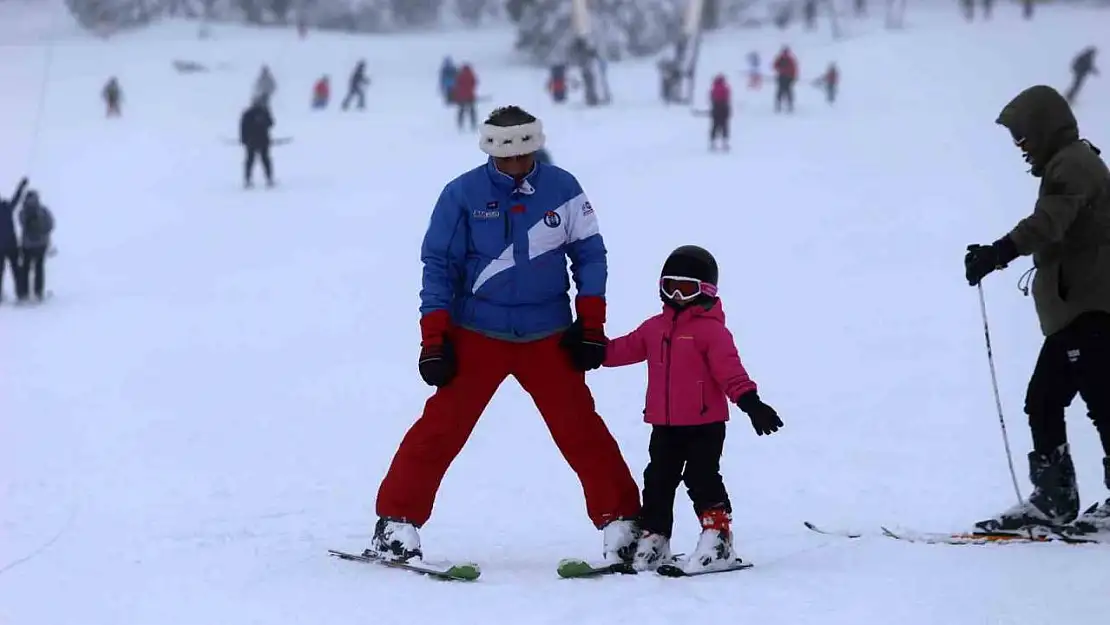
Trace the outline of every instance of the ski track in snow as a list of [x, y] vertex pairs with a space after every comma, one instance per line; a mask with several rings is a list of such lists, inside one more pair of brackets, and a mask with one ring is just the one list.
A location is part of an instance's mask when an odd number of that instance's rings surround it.
[[[670, 623], [688, 619], [773, 624], [882, 623], [977, 625], [1085, 622], [1110, 611], [1105, 550], [1059, 545], [944, 547], [822, 537], [803, 529], [804, 518], [831, 527], [958, 529], [1013, 502], [989, 384], [977, 300], [962, 278], [964, 245], [995, 240], [1030, 209], [1037, 185], [994, 116], [1015, 92], [1038, 81], [1064, 87], [1071, 55], [1104, 34], [1105, 12], [1044, 6], [1031, 24], [1005, 4], [991, 24], [965, 24], [954, 10], [909, 9], [905, 32], [885, 33], [877, 17], [840, 44], [824, 32], [737, 31], [712, 36], [704, 46], [698, 94], [716, 71], [728, 71], [738, 101], [731, 155], [706, 153], [707, 120], [659, 105], [652, 62], [612, 65], [615, 107], [594, 111], [556, 106], [543, 97], [544, 71], [511, 64], [506, 31], [373, 38], [216, 28], [213, 41], [196, 41], [194, 26], [167, 24], [102, 43], [57, 27], [51, 46], [24, 39], [1, 47], [0, 195], [26, 171], [58, 218], [58, 257], [47, 266], [55, 299], [41, 309], [0, 308], [0, 566], [26, 559], [0, 574], [0, 623], [28, 625], [348, 624], [354, 622]], [[568, 581], [554, 576], [560, 557], [597, 557], [601, 538], [586, 519], [578, 485], [551, 442], [533, 406], [514, 381], [505, 384], [446, 479], [423, 540], [430, 559], [477, 560], [484, 578], [474, 585], [439, 583], [409, 574], [326, 558], [326, 548], [361, 550], [371, 533], [375, 491], [396, 446], [429, 392], [416, 375], [419, 246], [431, 207], [446, 181], [483, 161], [475, 135], [454, 130], [452, 113], [435, 98], [435, 71], [447, 53], [476, 64], [486, 108], [515, 101], [543, 117], [554, 159], [579, 177], [597, 209], [610, 254], [610, 336], [626, 333], [659, 307], [654, 285], [662, 259], [677, 244], [698, 243], [715, 252], [722, 266], [721, 295], [744, 360], [787, 426], [772, 438], [757, 438], [737, 411], [722, 465], [734, 504], [738, 548], [757, 568], [689, 581], [644, 576]], [[1032, 304], [1014, 288], [1027, 259], [985, 283], [1003, 396], [1020, 472], [1029, 443], [1020, 404], [1040, 341]], [[274, 150], [280, 189], [241, 191], [239, 149], [226, 146], [261, 62], [277, 76], [276, 133], [297, 139]], [[648, 429], [640, 420], [645, 371], [632, 367], [589, 374], [599, 406], [638, 477], [646, 461]], [[800, 57], [799, 112], [791, 118], [772, 115], [770, 91], [748, 92], [742, 75], [747, 51], [758, 47], [766, 60], [787, 40]], [[340, 99], [350, 67], [365, 56], [372, 78], [366, 113], [308, 110], [311, 82], [326, 71]], [[1097, 439], [1077, 401], [1070, 420], [1084, 503], [1103, 497]], [[1105, 143], [1110, 85], [1097, 77], [1086, 86], [1077, 114], [1086, 137]], [[842, 100], [830, 109], [807, 83], [835, 59], [843, 72]], [[103, 120], [98, 91], [113, 73], [124, 86], [124, 118]], [[689, 552], [698, 526], [680, 493], [674, 548]], [[177, 75], [169, 65], [175, 57], [228, 66], [210, 74]]]

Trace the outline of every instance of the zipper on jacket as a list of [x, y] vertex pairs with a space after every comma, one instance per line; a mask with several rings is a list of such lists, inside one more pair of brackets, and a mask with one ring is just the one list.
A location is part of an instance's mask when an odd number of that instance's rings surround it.
[[664, 336], [664, 345], [666, 350], [665, 363], [665, 422], [667, 426], [671, 425], [671, 370], [673, 339], [674, 332], [678, 321], [678, 316], [676, 312], [671, 327], [670, 337]]
[[510, 211], [504, 211], [504, 235], [505, 243], [511, 243], [511, 218]]

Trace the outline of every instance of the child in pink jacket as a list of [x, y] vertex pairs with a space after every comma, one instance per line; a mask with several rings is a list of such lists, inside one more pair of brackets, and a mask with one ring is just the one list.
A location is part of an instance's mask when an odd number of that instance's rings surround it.
[[742, 364], [717, 297], [718, 266], [711, 253], [697, 246], [682, 246], [673, 251], [664, 264], [659, 285], [664, 310], [642, 323], [634, 332], [609, 342], [604, 367], [615, 367], [648, 362], [648, 384], [644, 417], [652, 427], [649, 449], [650, 462], [645, 470], [640, 523], [641, 535], [633, 561], [635, 570], [652, 570], [671, 559], [670, 543], [675, 495], [680, 482], [684, 482], [703, 529], [695, 551], [683, 567], [688, 571], [733, 567], [740, 560], [733, 551], [730, 525], [731, 505], [719, 470], [730, 401], [747, 414], [759, 436], [776, 432], [783, 424], [774, 409], [759, 400], [756, 386]]

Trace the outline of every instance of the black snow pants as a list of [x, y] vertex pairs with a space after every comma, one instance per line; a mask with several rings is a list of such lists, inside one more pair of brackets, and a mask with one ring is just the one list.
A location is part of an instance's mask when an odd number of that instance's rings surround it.
[[1035, 451], [1047, 454], [1067, 441], [1065, 411], [1078, 393], [1086, 404], [1088, 415], [1099, 433], [1104, 453], [1110, 458], [1110, 312], [1088, 312], [1081, 315], [1065, 328], [1045, 339], [1029, 384], [1025, 404], [1025, 411], [1028, 415]]
[[[27, 291], [33, 292], [35, 296], [42, 299], [45, 288], [45, 276], [44, 269], [47, 247], [26, 247], [22, 249], [22, 260], [23, 282]], [[34, 277], [33, 282], [31, 278], [33, 272]]]
[[475, 107], [475, 103], [472, 99], [471, 101], [461, 101], [457, 103], [458, 108], [457, 117], [457, 125], [460, 130], [464, 128], [464, 120], [469, 119], [471, 131], [477, 128], [477, 121]]
[[18, 299], [22, 299], [26, 297], [26, 286], [18, 249], [14, 248], [10, 249], [0, 249], [0, 299], [3, 299], [3, 283], [5, 271], [5, 265], [10, 266], [10, 270], [15, 284], [15, 291]]
[[774, 107], [775, 112], [780, 112], [785, 104], [786, 109], [789, 113], [794, 111], [794, 89], [795, 79], [787, 76], [778, 76]]
[[730, 111], [728, 106], [714, 105], [710, 112], [711, 122], [710, 137], [710, 141], [713, 142], [720, 138], [727, 144], [730, 137]]
[[1088, 72], [1073, 72], [1073, 80], [1065, 95], [1066, 100], [1070, 103], [1074, 103], [1088, 75]]
[[731, 513], [731, 504], [720, 473], [720, 462], [725, 438], [726, 422], [692, 426], [653, 426], [649, 447], [649, 463], [645, 470], [640, 523], [641, 529], [670, 537], [672, 532], [675, 497], [679, 484], [684, 482], [695, 512], [699, 516], [705, 511], [718, 506]]
[[246, 156], [244, 166], [244, 179], [247, 184], [251, 183], [255, 161], [260, 160], [265, 175], [268, 182], [273, 182], [273, 171], [269, 144], [251, 144], [245, 146], [246, 152]]
[[352, 86], [346, 96], [342, 103], [342, 109], [347, 110], [353, 101], [357, 100], [357, 108], [361, 110], [365, 108], [365, 94], [362, 87]]

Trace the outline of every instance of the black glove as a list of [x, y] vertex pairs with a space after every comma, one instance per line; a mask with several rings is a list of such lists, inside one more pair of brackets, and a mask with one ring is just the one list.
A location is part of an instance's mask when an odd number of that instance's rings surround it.
[[425, 383], [438, 388], [446, 386], [453, 380], [457, 372], [457, 364], [453, 347], [449, 339], [444, 337], [442, 343], [427, 345], [421, 349], [419, 361], [419, 372]]
[[964, 260], [965, 266], [965, 276], [970, 286], [977, 286], [983, 278], [996, 270], [1005, 268], [1008, 264], [1018, 256], [1016, 246], [1009, 237], [1005, 236], [988, 246], [975, 244], [967, 246], [967, 253]]
[[775, 410], [760, 399], [756, 391], [750, 391], [737, 399], [735, 403], [750, 419], [755, 430], [758, 435], [769, 435], [775, 432], [784, 425]]
[[605, 359], [608, 340], [601, 329], [584, 328], [580, 320], [576, 320], [563, 334], [560, 344], [568, 352], [575, 369], [583, 372], [600, 368]]

